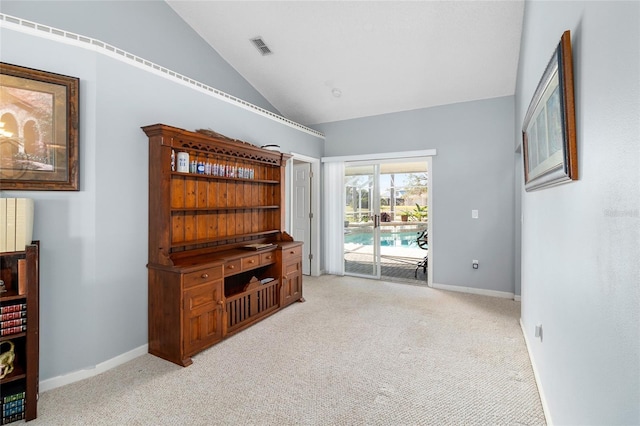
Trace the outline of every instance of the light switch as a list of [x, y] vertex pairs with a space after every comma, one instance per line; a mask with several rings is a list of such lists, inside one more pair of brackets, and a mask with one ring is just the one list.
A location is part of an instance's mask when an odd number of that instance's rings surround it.
[[478, 210], [472, 210], [472, 217], [473, 219], [477, 219], [478, 217]]

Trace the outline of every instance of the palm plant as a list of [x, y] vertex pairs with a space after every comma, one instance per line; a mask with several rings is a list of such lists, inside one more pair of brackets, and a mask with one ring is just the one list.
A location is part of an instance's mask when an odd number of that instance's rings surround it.
[[425, 221], [428, 217], [428, 206], [421, 206], [417, 203], [416, 202], [416, 206], [411, 213], [411, 217], [416, 220], [419, 221]]

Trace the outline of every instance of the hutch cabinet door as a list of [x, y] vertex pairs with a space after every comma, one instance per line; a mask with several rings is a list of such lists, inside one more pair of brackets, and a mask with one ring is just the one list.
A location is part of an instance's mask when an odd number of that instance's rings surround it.
[[282, 273], [281, 302], [281, 306], [283, 307], [297, 300], [300, 300], [302, 296], [302, 244], [298, 242], [292, 243], [283, 243], [279, 255], [281, 263]]
[[301, 262], [300, 261], [284, 264], [284, 270], [282, 287], [281, 292], [281, 305], [285, 306], [300, 298], [301, 297], [302, 289]]
[[223, 329], [222, 330], [223, 307], [224, 301], [222, 295], [222, 280], [212, 282], [195, 287], [184, 291], [184, 302], [183, 313], [184, 317], [183, 326], [183, 337], [184, 351], [185, 355], [191, 355], [212, 344], [222, 339]]

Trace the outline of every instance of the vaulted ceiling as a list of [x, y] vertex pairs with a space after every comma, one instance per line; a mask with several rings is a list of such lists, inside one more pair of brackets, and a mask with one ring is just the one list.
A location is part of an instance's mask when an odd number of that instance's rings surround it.
[[[461, 102], [513, 95], [515, 90], [524, 5], [523, 0], [481, 1], [212, 1], [167, 0], [169, 5], [284, 116], [302, 124], [308, 125]], [[272, 53], [264, 56], [250, 40], [260, 36]]]

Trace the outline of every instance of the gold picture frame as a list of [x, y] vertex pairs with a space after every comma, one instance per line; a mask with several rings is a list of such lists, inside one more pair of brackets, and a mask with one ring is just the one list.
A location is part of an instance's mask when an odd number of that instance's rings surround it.
[[79, 159], [78, 154], [79, 134], [79, 78], [37, 70], [0, 62], [0, 189], [10, 190], [56, 190], [75, 191], [79, 190]]
[[576, 131], [572, 56], [570, 31], [565, 31], [540, 81], [527, 111], [522, 129], [523, 139], [525, 190], [530, 191], [556, 185], [578, 179], [578, 165]]

